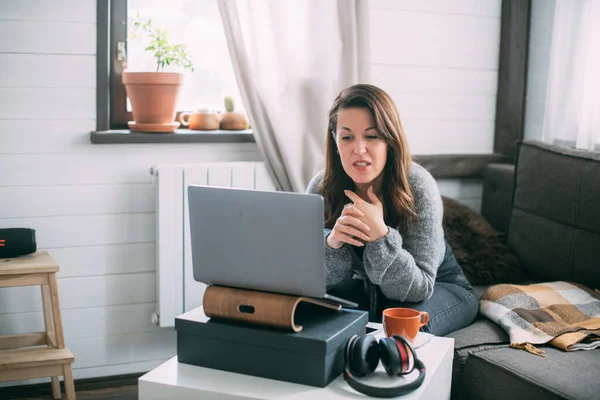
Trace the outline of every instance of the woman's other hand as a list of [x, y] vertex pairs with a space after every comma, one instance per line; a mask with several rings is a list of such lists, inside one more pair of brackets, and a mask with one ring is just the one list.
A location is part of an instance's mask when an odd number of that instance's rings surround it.
[[364, 241], [371, 241], [367, 233], [371, 228], [364, 222], [360, 219], [364, 217], [364, 213], [358, 209], [352, 204], [346, 204], [340, 216], [336, 221], [336, 223], [326, 240], [327, 245], [332, 248], [337, 249], [341, 248], [346, 243], [357, 246], [364, 246]]
[[369, 233], [370, 241], [375, 241], [385, 236], [388, 232], [388, 228], [384, 221], [383, 212], [383, 205], [373, 191], [372, 186], [371, 185], [367, 191], [367, 195], [370, 201], [366, 201], [362, 199], [355, 193], [349, 190], [345, 190], [344, 192], [353, 202], [354, 207], [364, 215], [359, 219], [371, 228]]

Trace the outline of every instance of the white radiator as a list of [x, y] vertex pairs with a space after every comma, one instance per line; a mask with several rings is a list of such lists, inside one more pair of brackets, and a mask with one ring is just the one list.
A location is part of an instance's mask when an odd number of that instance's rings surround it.
[[187, 194], [187, 188], [190, 184], [265, 190], [276, 190], [263, 163], [253, 162], [232, 162], [228, 163], [216, 163], [173, 165], [159, 165], [152, 170], [157, 190], [157, 244], [157, 310], [152, 316], [153, 323], [165, 327], [173, 327], [176, 316], [201, 305], [206, 285], [195, 281], [193, 277]]

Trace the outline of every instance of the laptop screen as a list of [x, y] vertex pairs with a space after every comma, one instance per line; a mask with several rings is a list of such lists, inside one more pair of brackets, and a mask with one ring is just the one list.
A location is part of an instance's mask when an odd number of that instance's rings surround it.
[[325, 296], [325, 281], [323, 223], [323, 200], [321, 196], [312, 194], [251, 190], [192, 185], [188, 187], [188, 198], [194, 279], [203, 283], [288, 294], [318, 297]]

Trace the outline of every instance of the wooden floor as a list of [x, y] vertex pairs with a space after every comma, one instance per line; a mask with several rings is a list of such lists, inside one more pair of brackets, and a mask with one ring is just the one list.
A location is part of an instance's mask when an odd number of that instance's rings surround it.
[[[138, 400], [138, 390], [137, 385], [132, 385], [130, 386], [126, 386], [115, 388], [101, 389], [95, 390], [77, 391], [76, 394], [77, 400]], [[45, 395], [47, 396], [25, 397], [10, 397], [10, 399], [29, 400], [51, 400], [53, 399], [52, 395]], [[62, 399], [65, 398], [63, 393]]]

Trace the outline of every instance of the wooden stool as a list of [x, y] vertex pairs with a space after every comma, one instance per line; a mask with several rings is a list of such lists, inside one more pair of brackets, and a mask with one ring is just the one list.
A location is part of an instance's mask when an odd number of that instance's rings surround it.
[[56, 276], [59, 267], [46, 251], [39, 251], [33, 254], [14, 258], [0, 259], [0, 287], [11, 287], [41, 285], [41, 290], [45, 328], [44, 332], [7, 335], [0, 335], [0, 381], [5, 381], [46, 377], [51, 377], [52, 392], [54, 399], [61, 399], [59, 376], [64, 376], [65, 395], [68, 400], [75, 399], [75, 393], [71, 365], [74, 361], [74, 357], [69, 350], [65, 347]]

